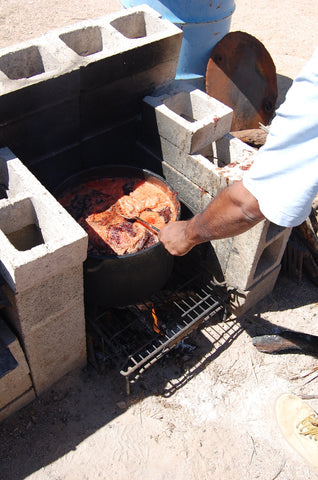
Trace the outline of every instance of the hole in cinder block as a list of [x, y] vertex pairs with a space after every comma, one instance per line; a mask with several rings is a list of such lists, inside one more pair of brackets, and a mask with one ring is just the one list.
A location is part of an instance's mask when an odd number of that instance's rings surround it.
[[205, 119], [208, 117], [212, 118], [211, 105], [206, 101], [195, 91], [182, 91], [175, 94], [163, 100], [163, 104], [172, 111], [189, 122], [192, 123]]
[[71, 49], [77, 54], [81, 56], [88, 56], [99, 52], [103, 50], [103, 40], [101, 31], [100, 27], [97, 26], [93, 27], [83, 28], [77, 30], [60, 35], [60, 39]]
[[41, 74], [45, 72], [45, 69], [40, 51], [37, 46], [32, 46], [25, 49], [20, 50], [11, 52], [0, 57], [0, 69], [8, 78], [12, 80], [16, 80], [24, 78], [29, 78], [33, 76]]
[[274, 265], [282, 254], [282, 249], [284, 237], [280, 237], [268, 245], [264, 250], [258, 262], [254, 277], [257, 277]]
[[43, 237], [40, 228], [35, 224], [30, 224], [18, 230], [7, 235], [7, 237], [12, 244], [17, 250], [21, 251], [25, 251], [30, 249], [36, 246], [44, 243]]
[[137, 12], [132, 14], [123, 16], [116, 19], [109, 23], [116, 29], [116, 30], [124, 36], [131, 39], [135, 39], [145, 37], [162, 30], [162, 27], [160, 23], [160, 19], [155, 18], [151, 16], [144, 12]]
[[202, 155], [204, 157], [217, 166], [219, 166], [219, 160], [216, 156], [213, 148], [213, 144], [209, 144], [203, 148], [198, 150], [198, 154]]
[[14, 247], [20, 251], [26, 251], [44, 243], [44, 241], [36, 212], [31, 199], [27, 198], [8, 206], [2, 210], [0, 218], [0, 228]]
[[266, 236], [266, 242], [270, 241], [271, 240], [276, 236], [282, 233], [285, 229], [285, 227], [282, 227], [272, 223], [269, 226]]
[[200, 116], [197, 115], [194, 107], [193, 98], [190, 92], [180, 92], [168, 98], [163, 101], [163, 104], [172, 111], [186, 120], [192, 123], [200, 119]]

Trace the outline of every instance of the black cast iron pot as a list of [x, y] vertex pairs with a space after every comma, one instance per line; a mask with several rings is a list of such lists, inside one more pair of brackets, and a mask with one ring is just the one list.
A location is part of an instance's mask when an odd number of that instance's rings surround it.
[[[172, 272], [174, 259], [160, 242], [137, 253], [115, 256], [100, 256], [89, 254], [84, 264], [84, 288], [86, 303], [103, 306], [124, 306], [137, 303], [148, 299], [150, 295], [161, 289], [165, 284]], [[177, 221], [180, 217], [180, 203], [176, 195], [165, 180], [160, 176], [148, 170], [124, 165], [105, 165], [82, 171], [65, 180], [57, 189], [55, 193], [57, 197], [68, 189], [88, 180], [121, 177], [135, 177], [144, 179], [160, 187], [169, 197], [175, 206], [177, 214]]]

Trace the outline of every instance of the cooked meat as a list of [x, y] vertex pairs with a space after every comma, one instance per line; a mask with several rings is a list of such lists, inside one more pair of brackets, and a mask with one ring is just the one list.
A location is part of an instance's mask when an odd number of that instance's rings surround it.
[[115, 204], [116, 210], [118, 213], [122, 214], [125, 218], [130, 219], [136, 216], [140, 216], [140, 205], [139, 205], [137, 200], [130, 195], [125, 195], [120, 198], [119, 198]]
[[138, 203], [140, 212], [147, 209], [157, 211], [166, 206], [170, 203], [170, 202], [165, 192], [164, 192], [158, 187], [150, 183], [145, 182], [137, 186], [134, 191], [130, 193], [130, 196], [135, 199]]
[[139, 217], [144, 220], [148, 222], [151, 225], [153, 225], [160, 229], [165, 225], [165, 222], [163, 218], [158, 212], [149, 210], [144, 210], [144, 211], [140, 213]]
[[159, 214], [163, 219], [165, 224], [169, 223], [172, 217], [172, 213], [173, 213], [170, 207], [168, 206], [167, 206], [163, 208], [158, 212]]
[[59, 198], [60, 202], [87, 232], [89, 236], [89, 253], [107, 255], [111, 254], [120, 255], [135, 253], [154, 244], [158, 241], [156, 236], [139, 223], [127, 220], [120, 215], [129, 218], [139, 216], [159, 229], [170, 221], [176, 219], [176, 211], [168, 195], [157, 186], [138, 178], [104, 178], [83, 183], [67, 191]]
[[149, 232], [141, 225], [137, 223], [132, 223], [115, 214], [112, 210], [110, 210], [97, 214], [92, 214], [85, 219], [88, 227], [89, 238], [97, 249], [105, 249], [106, 245], [110, 246], [113, 251], [118, 255], [122, 255], [131, 253], [135, 253], [141, 249], [149, 238]]

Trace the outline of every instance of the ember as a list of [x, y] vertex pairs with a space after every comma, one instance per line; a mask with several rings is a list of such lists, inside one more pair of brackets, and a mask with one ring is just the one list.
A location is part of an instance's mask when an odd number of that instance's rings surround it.
[[86, 231], [89, 236], [89, 243], [88, 252], [95, 255], [123, 255], [137, 252], [153, 245], [158, 242], [156, 235], [137, 222], [132, 222], [132, 217], [137, 216], [160, 229], [168, 222], [176, 220], [177, 212], [168, 195], [156, 185], [139, 178], [117, 177], [119, 178], [106, 178], [84, 182], [64, 192], [59, 196], [58, 200]]

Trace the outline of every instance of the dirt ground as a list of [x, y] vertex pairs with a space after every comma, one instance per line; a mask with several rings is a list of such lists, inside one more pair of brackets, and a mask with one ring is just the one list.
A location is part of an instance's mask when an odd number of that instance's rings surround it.
[[[90, 367], [69, 374], [41, 397], [0, 424], [0, 480], [7, 480], [138, 480], [205, 480], [210, 479], [243, 480], [317, 480], [318, 474], [288, 445], [278, 429], [274, 413], [275, 400], [279, 394], [293, 392], [299, 395], [318, 396], [317, 372], [303, 377], [318, 365], [317, 359], [305, 354], [270, 355], [261, 353], [253, 347], [251, 336], [268, 332], [275, 325], [318, 335], [318, 289], [304, 277], [299, 284], [281, 273], [272, 293], [240, 319], [217, 323], [187, 340], [183, 349], [177, 349], [150, 368], [132, 388], [131, 395], [126, 397], [124, 379], [115, 371], [106, 366], [103, 376]], [[238, 0], [230, 30], [242, 30], [255, 36], [262, 41], [272, 56], [277, 68], [280, 96], [282, 100], [291, 81], [318, 44], [318, 3], [311, 0]], [[45, 0], [3, 0], [0, 4], [0, 48], [34, 38], [54, 28], [103, 15], [120, 8], [119, 1], [92, 0], [82, 1]], [[318, 398], [307, 400], [317, 411]]]

